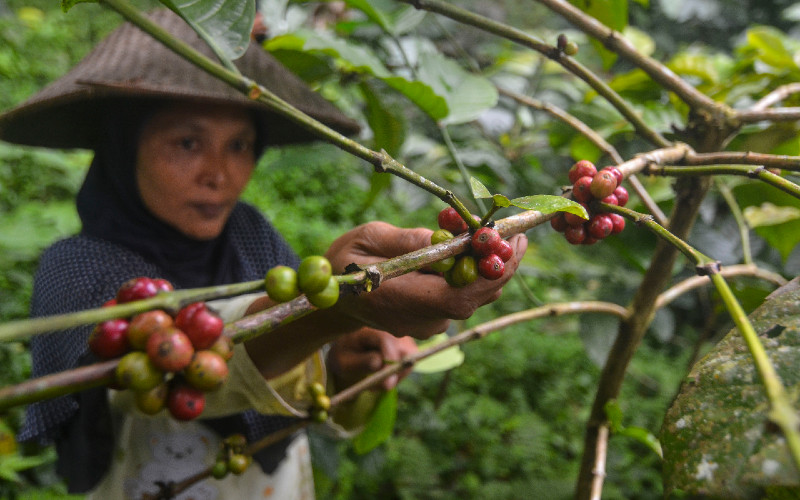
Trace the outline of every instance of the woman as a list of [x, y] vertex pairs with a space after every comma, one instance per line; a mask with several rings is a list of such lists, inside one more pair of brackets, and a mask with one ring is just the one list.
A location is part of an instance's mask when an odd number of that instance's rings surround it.
[[[130, 25], [123, 25], [68, 74], [20, 106], [0, 116], [0, 140], [40, 146], [92, 148], [96, 155], [76, 201], [83, 228], [78, 236], [56, 243], [43, 254], [36, 277], [31, 315], [40, 316], [96, 307], [112, 297], [121, 283], [136, 276], [164, 277], [180, 289], [258, 279], [277, 264], [296, 266], [299, 260], [259, 212], [238, 200], [264, 147], [314, 139], [304, 130], [284, 120], [194, 68]], [[330, 366], [337, 385], [343, 387], [416, 349], [406, 335], [423, 338], [445, 330], [451, 318], [468, 318], [477, 307], [496, 299], [520, 261], [514, 257], [500, 281], [481, 280], [460, 290], [451, 288], [438, 276], [415, 273], [390, 280], [373, 293], [341, 299], [335, 307], [317, 312], [238, 347], [225, 388], [211, 397], [201, 425], [132, 413], [129, 393], [99, 389], [30, 405], [20, 439], [57, 442], [59, 472], [68, 479], [70, 491], [92, 491], [92, 498], [138, 498], [158, 481], [180, 480], [208, 464], [222, 437], [238, 431], [252, 441], [290, 423], [277, 397], [300, 403], [309, 380], [323, 378], [317, 351], [331, 341]], [[304, 438], [290, 438], [255, 457], [260, 465], [218, 484], [202, 483], [185, 493], [193, 498], [252, 497], [299, 498], [313, 496]], [[413, 251], [430, 243], [430, 229], [407, 230], [372, 222], [348, 232], [333, 243], [326, 254], [339, 273], [350, 263], [367, 264]], [[305, 112], [344, 133], [354, 133], [358, 126], [305, 86], [255, 45], [237, 63], [241, 71]], [[86, 350], [87, 327], [35, 338], [31, 344], [35, 377], [93, 361]], [[246, 297], [217, 305], [228, 321], [271, 305], [269, 297]], [[201, 40], [175, 15], [162, 10], [152, 17], [169, 31], [208, 54]], [[522, 235], [512, 240], [517, 257], [526, 251]]]

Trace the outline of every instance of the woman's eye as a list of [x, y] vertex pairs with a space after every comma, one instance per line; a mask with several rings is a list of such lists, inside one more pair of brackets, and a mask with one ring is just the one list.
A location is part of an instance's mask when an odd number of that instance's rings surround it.
[[187, 151], [191, 151], [197, 149], [198, 145], [198, 141], [193, 138], [181, 138], [180, 141], [180, 147]]
[[233, 142], [231, 147], [233, 151], [243, 153], [252, 151], [254, 146], [252, 141], [246, 140], [238, 140]]

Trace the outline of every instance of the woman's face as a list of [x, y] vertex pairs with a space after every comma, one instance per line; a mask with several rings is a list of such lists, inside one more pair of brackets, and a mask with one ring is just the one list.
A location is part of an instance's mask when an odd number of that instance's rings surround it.
[[200, 240], [212, 239], [220, 234], [254, 168], [256, 132], [252, 117], [245, 109], [228, 106], [191, 103], [178, 103], [159, 110], [144, 124], [139, 138], [136, 168], [136, 177], [140, 195], [147, 209], [155, 216], [190, 237]]

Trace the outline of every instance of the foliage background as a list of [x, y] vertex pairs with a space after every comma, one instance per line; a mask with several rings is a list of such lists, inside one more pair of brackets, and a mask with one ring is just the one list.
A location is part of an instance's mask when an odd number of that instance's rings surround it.
[[[465, 347], [466, 364], [448, 373], [412, 377], [400, 386], [400, 408], [395, 435], [383, 446], [361, 457], [348, 444], [313, 435], [316, 484], [319, 498], [568, 498], [573, 491], [584, 428], [603, 358], [616, 330], [616, 322], [602, 317], [568, 317], [516, 326]], [[371, 173], [369, 167], [332, 147], [323, 144], [268, 151], [244, 196], [265, 212], [301, 255], [321, 253], [336, 236], [365, 221], [380, 219], [404, 226], [433, 226], [442, 202], [401, 182]], [[796, 76], [798, 69], [761, 67], [748, 31], [758, 24], [773, 24], [790, 51], [795, 50], [799, 5], [789, 1], [680, 0], [629, 3], [632, 36], [645, 47], [652, 42], [657, 59], [691, 61], [696, 83], [728, 100], [742, 99]], [[26, 316], [36, 258], [49, 243], [80, 229], [72, 201], [90, 159], [89, 152], [34, 150], [0, 144], [0, 322]], [[567, 128], [504, 99], [476, 122], [448, 128], [464, 167], [494, 191], [511, 196], [559, 193], [570, 164], [577, 158], [601, 159], [598, 151]], [[638, 283], [655, 241], [649, 234], [631, 229], [589, 250], [571, 246], [547, 227], [529, 231], [531, 244], [518, 278], [506, 288], [503, 298], [452, 330], [536, 305], [567, 300], [603, 299], [625, 305]], [[0, 0], [0, 110], [8, 109], [65, 72], [120, 21], [97, 5], [82, 5], [65, 16], [54, 3], [41, 0]], [[562, 106], [594, 126], [627, 156], [643, 147], [607, 105], [587, 97], [586, 89], [530, 52], [431, 15], [401, 41], [408, 50], [430, 46], [491, 77], [494, 82]], [[625, 424], [657, 433], [666, 409], [687, 369], [729, 325], [713, 293], [702, 291], [685, 297], [659, 313], [633, 362], [620, 400]], [[434, 123], [380, 81], [339, 66], [329, 58], [312, 53], [315, 72], [302, 72], [312, 85], [357, 118], [379, 111], [389, 132], [361, 137], [368, 145], [379, 138], [396, 147], [401, 162], [464, 195], [462, 180]], [[21, 423], [21, 410], [0, 416], [0, 497], [63, 498], [64, 486], [52, 473], [52, 450], [15, 446], [10, 438]], [[344, 17], [330, 4], [263, 0], [261, 6], [275, 18], [331, 31], [376, 53], [385, 62], [400, 64], [394, 43], [356, 12]], [[660, 459], [639, 442], [616, 436], [611, 440], [605, 498], [661, 498]], [[600, 58], [582, 35], [534, 2], [463, 2], [459, 5], [525, 29], [550, 42], [562, 31], [581, 44], [580, 61], [603, 73]], [[692, 243], [726, 263], [740, 262], [742, 251], [735, 224], [722, 198], [715, 193], [705, 203]], [[607, 68], [617, 89], [662, 130], [681, 118], [665, 108], [665, 98], [621, 62]], [[790, 277], [799, 273], [800, 257], [792, 240], [783, 249], [753, 233], [756, 263]], [[798, 155], [795, 125], [783, 125], [766, 130], [754, 127], [743, 136], [750, 149]], [[25, 379], [30, 367], [24, 343], [0, 344], [1, 385]], [[770, 289], [755, 281], [736, 280], [738, 297], [752, 310]], [[670, 206], [669, 181], [647, 180], [647, 186], [666, 211]], [[753, 189], [743, 182], [725, 181], [743, 200]], [[280, 36], [283, 24], [275, 24], [270, 36]], [[691, 271], [678, 267], [676, 276], [688, 276]], [[287, 51], [287, 63], [302, 61]], [[375, 5], [393, 9], [387, 0]]]

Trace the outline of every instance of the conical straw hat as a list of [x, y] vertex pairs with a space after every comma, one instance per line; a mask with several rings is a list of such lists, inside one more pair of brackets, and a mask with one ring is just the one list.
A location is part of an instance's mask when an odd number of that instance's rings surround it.
[[[96, 128], [101, 114], [113, 109], [115, 101], [137, 99], [194, 99], [243, 105], [257, 110], [262, 116], [260, 121], [266, 128], [266, 144], [282, 144], [310, 141], [316, 139], [310, 132], [269, 110], [262, 104], [252, 101], [230, 86], [197, 68], [133, 25], [126, 23], [112, 33], [93, 50], [73, 69], [23, 103], [0, 116], [0, 140], [27, 145], [60, 148], [91, 148], [97, 139]], [[353, 134], [359, 130], [359, 125], [310, 88], [259, 46], [251, 44], [246, 53], [234, 62], [241, 72], [305, 113], [344, 134]], [[185, 22], [169, 10], [158, 10], [148, 16], [175, 36], [216, 61], [209, 48]]]

